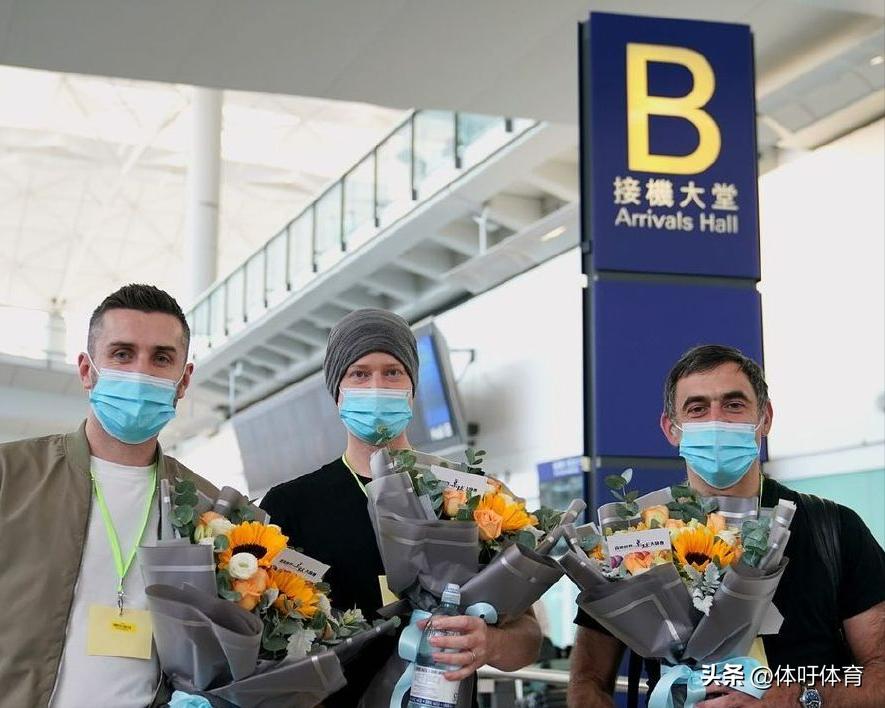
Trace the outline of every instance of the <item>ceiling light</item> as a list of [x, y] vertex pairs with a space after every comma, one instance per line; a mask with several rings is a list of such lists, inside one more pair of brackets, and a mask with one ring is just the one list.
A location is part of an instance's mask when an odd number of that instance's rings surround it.
[[554, 239], [560, 236], [567, 231], [566, 226], [562, 225], [549, 231], [540, 238], [540, 242], [546, 242]]
[[885, 55], [880, 54], [875, 56], [873, 56], [869, 61], [870, 66], [877, 66], [883, 64], [885, 61]]

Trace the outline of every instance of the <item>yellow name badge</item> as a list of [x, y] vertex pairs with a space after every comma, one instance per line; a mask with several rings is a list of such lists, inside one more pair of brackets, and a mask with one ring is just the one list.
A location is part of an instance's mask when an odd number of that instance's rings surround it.
[[388, 585], [386, 575], [379, 575], [378, 579], [381, 596], [382, 606], [390, 604], [399, 600], [398, 596], [391, 591]]
[[87, 638], [87, 654], [93, 656], [126, 657], [140, 659], [150, 659], [152, 646], [152, 625], [150, 612], [143, 610], [125, 608], [122, 615], [116, 606], [91, 605], [89, 611], [89, 618]]

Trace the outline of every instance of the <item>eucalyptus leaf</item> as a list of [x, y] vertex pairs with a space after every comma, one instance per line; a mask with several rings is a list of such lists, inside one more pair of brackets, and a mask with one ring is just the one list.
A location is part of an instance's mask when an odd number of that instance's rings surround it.
[[190, 506], [185, 505], [175, 507], [173, 514], [175, 520], [179, 522], [179, 525], [189, 524], [194, 518], [194, 508]]
[[222, 534], [218, 536], [214, 537], [214, 543], [213, 543], [215, 552], [223, 552], [229, 548], [229, 540], [227, 536]]
[[626, 484], [624, 478], [619, 475], [609, 475], [604, 478], [604, 482], [609, 489], [614, 490], [622, 489]]

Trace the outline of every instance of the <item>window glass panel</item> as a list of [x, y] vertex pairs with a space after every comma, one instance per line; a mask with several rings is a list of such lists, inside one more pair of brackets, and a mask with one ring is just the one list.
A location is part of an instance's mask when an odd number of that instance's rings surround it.
[[263, 249], [248, 259], [246, 266], [246, 311], [248, 320], [253, 320], [259, 317], [265, 310], [264, 276], [265, 256]]
[[226, 339], [226, 287], [224, 282], [212, 291], [209, 298], [210, 304], [210, 320], [209, 333], [211, 346], [217, 347]]
[[347, 241], [349, 235], [357, 230], [367, 226], [374, 226], [374, 155], [370, 155], [345, 177], [344, 184], [345, 205], [344, 222], [345, 241]]
[[286, 228], [271, 239], [266, 248], [266, 294], [268, 306], [272, 306], [282, 300], [287, 295], [287, 245], [286, 241], [288, 232]]
[[411, 203], [411, 123], [406, 123], [379, 146], [376, 152], [378, 163], [378, 206], [380, 214], [392, 209], [398, 205]]
[[244, 271], [241, 267], [233, 273], [227, 280], [227, 314], [226, 321], [228, 334], [231, 334], [241, 329], [244, 325]]
[[299, 287], [313, 271], [313, 208], [306, 211], [289, 225], [290, 242], [289, 247], [289, 270], [292, 289]]
[[316, 230], [316, 255], [318, 259], [327, 254], [341, 250], [341, 184], [337, 183], [320, 198], [315, 206]]
[[439, 171], [444, 170], [453, 171], [455, 167], [454, 162], [454, 113], [446, 111], [422, 111], [415, 116], [415, 174], [416, 188], [418, 189]]

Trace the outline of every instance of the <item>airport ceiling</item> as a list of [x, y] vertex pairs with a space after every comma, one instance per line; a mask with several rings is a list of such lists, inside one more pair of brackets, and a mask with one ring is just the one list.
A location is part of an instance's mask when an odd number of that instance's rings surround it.
[[0, 0], [0, 64], [165, 82], [356, 101], [400, 108], [440, 108], [576, 123], [577, 88], [576, 23], [593, 10], [747, 23], [754, 31], [759, 77], [779, 71], [838, 35], [880, 27], [885, 8], [880, 0], [732, 0], [728, 2], [624, 0], [555, 0], [450, 0], [443, 2], [404, 0], [299, 0], [252, 0], [248, 2], [201, 0]]
[[[506, 0], [419, 2], [412, 0], [232, 1], [201, 0], [0, 0], [0, 304], [46, 311], [56, 306], [73, 322], [81, 319], [101, 296], [128, 279], [155, 282], [181, 297], [185, 177], [188, 154], [188, 84], [225, 88], [219, 276], [231, 270], [391, 129], [410, 107], [439, 108], [576, 123], [577, 83], [576, 24], [590, 9], [749, 23], [755, 35], [760, 106], [775, 117], [760, 131], [760, 142], [775, 139], [764, 130], [797, 131], [815, 119], [814, 106], [796, 109], [797, 95], [831, 113], [875, 88], [875, 80], [863, 76], [870, 52], [880, 51], [884, 10], [880, 0], [735, 0], [713, 3], [696, 0], [650, 1]], [[849, 51], [854, 51], [852, 82], [841, 79]]]

